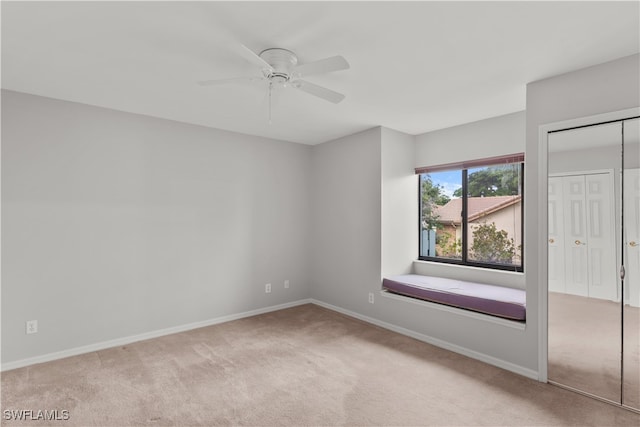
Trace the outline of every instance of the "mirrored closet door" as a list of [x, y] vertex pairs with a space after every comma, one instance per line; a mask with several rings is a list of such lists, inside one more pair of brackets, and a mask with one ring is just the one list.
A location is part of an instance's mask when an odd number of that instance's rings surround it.
[[622, 360], [623, 378], [622, 398], [625, 406], [640, 409], [640, 119], [636, 119], [623, 121], [624, 142], [623, 201], [623, 261], [625, 272], [623, 283], [623, 356]]
[[640, 385], [638, 325], [640, 321], [638, 298], [640, 255], [638, 232], [640, 221], [640, 192], [638, 137], [640, 120], [633, 119], [552, 132], [548, 136], [548, 381], [615, 403], [640, 409]]

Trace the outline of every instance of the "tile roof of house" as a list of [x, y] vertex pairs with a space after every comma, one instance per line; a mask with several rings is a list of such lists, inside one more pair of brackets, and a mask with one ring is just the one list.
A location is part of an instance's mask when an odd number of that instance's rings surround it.
[[[468, 197], [469, 220], [472, 221], [484, 216], [512, 205], [520, 201], [520, 196], [495, 196], [491, 197]], [[439, 216], [438, 222], [443, 223], [451, 223], [460, 224], [461, 220], [462, 202], [461, 198], [450, 199], [448, 203], [435, 209], [434, 213]]]

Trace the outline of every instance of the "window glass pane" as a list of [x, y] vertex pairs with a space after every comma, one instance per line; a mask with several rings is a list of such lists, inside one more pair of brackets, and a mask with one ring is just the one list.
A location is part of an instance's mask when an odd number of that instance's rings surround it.
[[517, 266], [521, 265], [522, 238], [521, 233], [521, 167], [519, 163], [473, 168], [468, 170], [467, 197], [468, 208], [467, 243], [468, 250], [467, 257], [468, 261]]
[[420, 256], [445, 258], [450, 259], [462, 259], [462, 220], [461, 216], [462, 206], [462, 170], [436, 172], [420, 175], [421, 201], [421, 223]]

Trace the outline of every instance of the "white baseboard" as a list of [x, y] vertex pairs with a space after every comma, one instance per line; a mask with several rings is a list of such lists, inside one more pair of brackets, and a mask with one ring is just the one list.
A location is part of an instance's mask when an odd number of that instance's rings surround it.
[[438, 347], [446, 349], [483, 362], [515, 373], [531, 379], [538, 380], [538, 372], [485, 354], [423, 334], [398, 326], [363, 315], [346, 309], [317, 300], [311, 299], [312, 303], [317, 305], [372, 324], [398, 333]]
[[479, 352], [438, 339], [398, 326], [369, 317], [346, 309], [313, 299], [304, 299], [292, 302], [211, 319], [177, 326], [88, 345], [2, 364], [0, 370], [2, 372], [23, 367], [110, 348], [181, 332], [222, 323], [284, 309], [310, 303], [320, 306], [369, 323], [413, 338], [472, 358], [535, 380], [538, 380], [538, 372], [514, 364]]
[[211, 319], [148, 332], [141, 334], [135, 335], [73, 348], [66, 350], [55, 352], [2, 364], [0, 368], [2, 372], [36, 364], [60, 359], [124, 345], [136, 342], [204, 327], [275, 311], [310, 303], [312, 303], [312, 299], [304, 299], [296, 301], [225, 316]]

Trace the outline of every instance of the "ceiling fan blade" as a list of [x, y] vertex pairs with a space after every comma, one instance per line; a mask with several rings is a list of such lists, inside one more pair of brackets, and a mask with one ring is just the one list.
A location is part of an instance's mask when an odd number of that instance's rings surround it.
[[202, 86], [208, 86], [224, 84], [233, 83], [238, 83], [251, 82], [256, 81], [263, 80], [263, 78], [255, 77], [239, 77], [237, 78], [219, 79], [199, 81], [197, 83]]
[[260, 56], [244, 45], [240, 44], [238, 50], [237, 48], [238, 53], [242, 56], [248, 61], [262, 68], [265, 68], [269, 70], [274, 70], [265, 60], [263, 60]]
[[332, 57], [321, 60], [299, 65], [295, 67], [293, 74], [297, 77], [305, 77], [311, 75], [343, 70], [351, 68], [343, 56], [334, 56]]
[[302, 80], [297, 80], [292, 83], [293, 87], [336, 104], [342, 101], [345, 97], [345, 95], [312, 83]]

